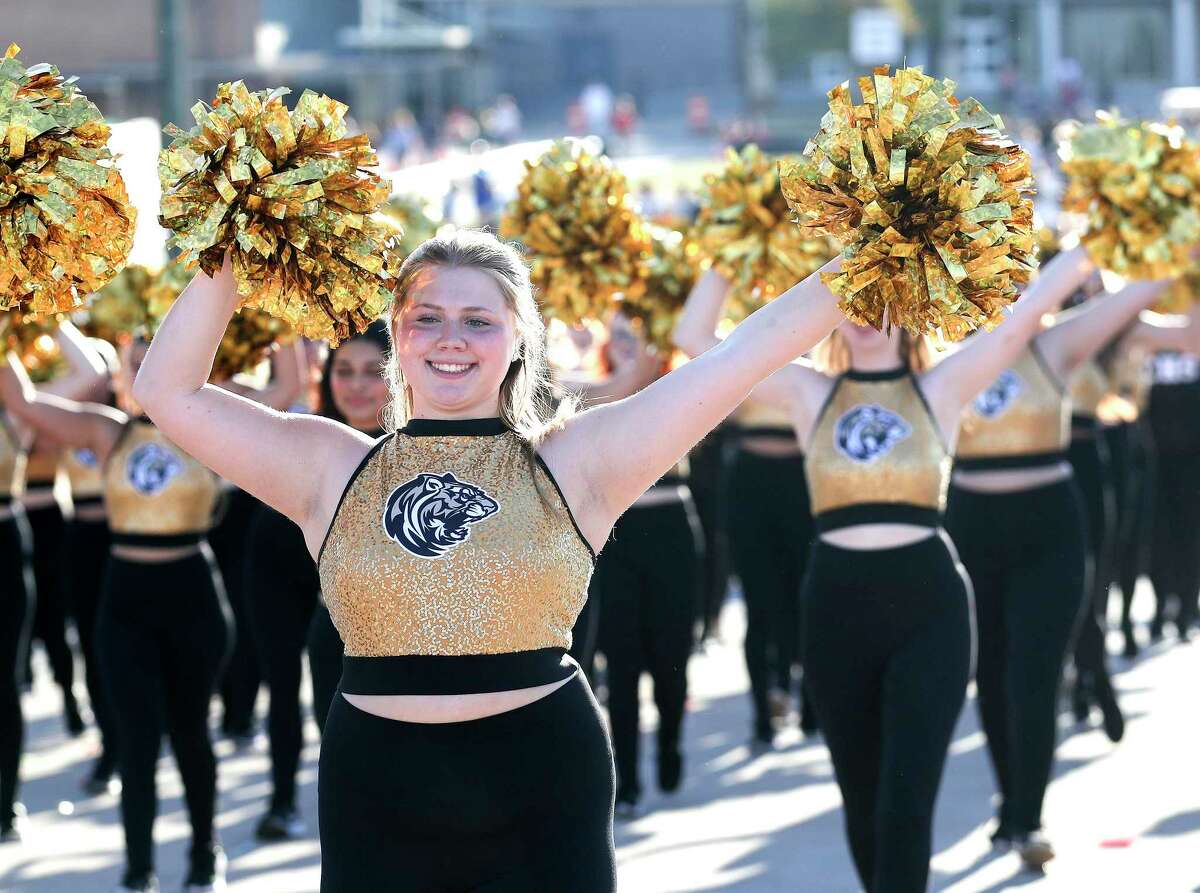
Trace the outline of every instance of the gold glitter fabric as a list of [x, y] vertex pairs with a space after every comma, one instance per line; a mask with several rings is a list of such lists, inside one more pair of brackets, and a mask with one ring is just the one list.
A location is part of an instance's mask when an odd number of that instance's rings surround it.
[[100, 497], [104, 491], [103, 475], [96, 456], [90, 449], [68, 449], [63, 451], [60, 462], [60, 467], [66, 474], [70, 483], [72, 497], [76, 500]]
[[0, 310], [18, 307], [37, 313], [66, 312], [81, 304], [89, 293], [103, 286], [122, 269], [132, 249], [136, 212], [129, 200], [121, 177], [106, 145], [111, 131], [96, 106], [52, 65], [42, 64], [27, 68], [15, 57], [20, 48], [13, 43], [0, 60]]
[[813, 515], [860, 504], [902, 504], [941, 512], [945, 506], [951, 461], [940, 434], [911, 376], [903, 374], [883, 380], [858, 380], [846, 375], [838, 381], [815, 427], [804, 459]]
[[1061, 387], [1031, 346], [1025, 350], [1014, 364], [965, 408], [961, 417], [955, 458], [971, 460], [1062, 453], [1070, 442], [1070, 403]]
[[3, 316], [0, 326], [0, 330], [6, 334], [7, 348], [17, 354], [30, 379], [36, 384], [46, 383], [68, 370], [59, 345], [54, 336], [59, 324], [54, 316], [44, 317], [26, 313], [20, 310], [0, 311]]
[[726, 305], [730, 318], [737, 322], [814, 272], [838, 252], [826, 237], [801, 231], [789, 221], [788, 201], [781, 190], [777, 163], [752, 144], [739, 151], [728, 149], [723, 171], [706, 176], [701, 205], [692, 233], [705, 261], [713, 264], [733, 283]]
[[26, 452], [25, 473], [26, 489], [33, 487], [52, 487], [56, 480], [61, 450], [58, 446], [48, 447], [43, 443], [35, 441], [32, 450]]
[[159, 220], [172, 234], [167, 245], [180, 250], [179, 261], [191, 270], [197, 264], [210, 275], [221, 267], [226, 252], [230, 252], [238, 291], [246, 304], [280, 317], [303, 335], [336, 343], [380, 316], [391, 298], [388, 282], [397, 265], [391, 254], [397, 230], [393, 223], [373, 216], [389, 195], [389, 183], [379, 174], [365, 170], [378, 164], [367, 135], [348, 136], [345, 104], [306, 90], [290, 112], [283, 103], [287, 88], [250, 92], [242, 81], [221, 84], [211, 106], [199, 102], [191, 109], [196, 125], [188, 132], [170, 124], [165, 131], [173, 140], [159, 157], [159, 176], [163, 191]]
[[734, 411], [733, 420], [740, 429], [778, 430], [790, 434], [794, 434], [794, 426], [792, 418], [786, 413], [764, 404], [760, 401], [746, 400]]
[[1090, 360], [1077, 368], [1068, 381], [1068, 392], [1073, 416], [1095, 419], [1102, 402], [1111, 389], [1108, 378], [1095, 360]]
[[652, 249], [649, 230], [637, 212], [625, 178], [606, 156], [592, 154], [578, 140], [559, 140], [537, 161], [525, 162], [526, 172], [518, 187], [518, 194], [501, 219], [500, 236], [521, 242], [531, 266], [531, 278], [545, 314], [573, 325], [588, 319], [604, 319], [619, 295], [626, 301], [639, 298], [645, 291], [646, 262]]
[[18, 439], [7, 419], [0, 417], [0, 498], [19, 498], [23, 493], [25, 476], [26, 456], [20, 447]]
[[347, 488], [318, 560], [322, 592], [349, 657], [417, 655], [493, 655], [547, 648], [570, 648], [572, 627], [585, 601], [593, 560], [554, 484], [541, 466], [531, 470], [521, 438], [508, 432], [484, 436], [410, 436], [402, 431], [382, 442]]
[[165, 536], [206, 532], [210, 527], [219, 492], [217, 477], [164, 436], [152, 423], [136, 420], [129, 423], [103, 469], [104, 491], [110, 529], [116, 534], [159, 535]]
[[842, 245], [842, 271], [822, 276], [850, 320], [877, 328], [899, 325], [915, 335], [930, 335], [942, 341], [958, 340], [976, 328], [998, 325], [1004, 307], [1018, 299], [1017, 283], [1027, 282], [1035, 264], [1030, 156], [1002, 135], [1002, 121], [973, 99], [957, 100], [954, 81], [933, 79], [916, 68], [902, 68], [892, 76], [885, 65], [857, 81], [864, 102], [854, 104], [848, 81], [829, 92], [829, 109], [802, 157], [780, 161], [781, 188], [805, 232], [830, 235]]
[[1200, 238], [1200, 145], [1185, 138], [1182, 128], [1154, 123], [1126, 122], [1101, 112], [1093, 124], [1073, 128], [1060, 144], [1059, 153], [1068, 181], [1063, 198], [1063, 209], [1086, 215], [1088, 227], [1081, 240], [1097, 265], [1131, 279], [1157, 279], [1175, 276], [1194, 266], [1190, 253]]
[[694, 283], [699, 263], [699, 246], [683, 233], [662, 227], [651, 225], [652, 248], [646, 263], [646, 289], [640, 296], [623, 299], [620, 305], [623, 312], [632, 319], [639, 322], [647, 341], [668, 354], [674, 351], [671, 334]]

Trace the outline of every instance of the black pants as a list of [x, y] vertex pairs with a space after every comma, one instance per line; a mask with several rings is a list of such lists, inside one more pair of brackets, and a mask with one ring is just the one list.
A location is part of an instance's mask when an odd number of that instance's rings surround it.
[[122, 778], [121, 813], [125, 833], [129, 877], [139, 877], [153, 870], [153, 824], [157, 809], [155, 773], [163, 732], [167, 732], [182, 778], [193, 837], [193, 853], [201, 853], [213, 844], [216, 791], [216, 766], [208, 729], [208, 707], [229, 652], [233, 623], [216, 565], [206, 549], [203, 553], [164, 563], [136, 563], [111, 556], [107, 566], [96, 631], [98, 651], [116, 721], [119, 765]]
[[701, 640], [716, 634], [721, 611], [728, 588], [731, 569], [728, 523], [729, 456], [732, 448], [731, 429], [719, 425], [689, 453], [690, 472], [688, 482], [699, 520], [703, 539], [698, 614], [702, 622]]
[[474, 721], [445, 723], [410, 723], [383, 718], [356, 709], [338, 693], [330, 710], [319, 763], [319, 808], [322, 861], [321, 893], [360, 893], [385, 890], [396, 893], [606, 893], [616, 890], [612, 832], [613, 760], [597, 704], [582, 674], [578, 675], [543, 699], [512, 711]]
[[270, 692], [268, 720], [273, 786], [271, 809], [286, 810], [295, 807], [295, 782], [303, 741], [300, 695], [303, 653], [319, 590], [319, 578], [299, 527], [283, 515], [264, 505], [257, 510], [249, 531], [246, 567], [245, 590], [251, 611], [262, 675]]
[[770, 733], [769, 691], [775, 686], [789, 692], [792, 688], [792, 670], [797, 661], [800, 627], [799, 594], [813, 531], [802, 457], [765, 457], [741, 449], [734, 459], [730, 481], [730, 536], [734, 569], [742, 585], [747, 611], [747, 625], [744, 650], [752, 691], [755, 732], [762, 738]]
[[946, 756], [970, 677], [973, 645], [970, 585], [946, 537], [941, 533], [909, 546], [881, 550], [848, 550], [818, 540], [813, 546], [803, 592], [805, 673], [830, 751], [844, 804], [846, 828], [856, 869], [867, 893], [922, 893], [926, 889], [932, 845], [933, 812]]
[[66, 701], [74, 703], [73, 687], [75, 672], [73, 652], [67, 641], [68, 607], [69, 594], [62, 580], [62, 551], [64, 528], [64, 520], [58, 504], [50, 505], [26, 511], [33, 540], [32, 565], [38, 595], [33, 628], [33, 638], [42, 642], [47, 654], [54, 680], [62, 690]]
[[13, 808], [19, 785], [19, 771], [24, 738], [24, 725], [20, 697], [20, 684], [25, 668], [35, 608], [35, 589], [31, 566], [31, 543], [27, 520], [19, 509], [15, 517], [0, 521], [0, 829], [8, 828], [13, 818]]
[[115, 722], [97, 655], [95, 630], [105, 568], [109, 557], [110, 537], [107, 521], [73, 519], [66, 527], [63, 552], [63, 584], [68, 592], [83, 657], [88, 695], [101, 737], [102, 749], [99, 766], [110, 772], [116, 764]]
[[1112, 426], [1105, 429], [1105, 437], [1111, 459], [1117, 518], [1112, 576], [1122, 594], [1122, 627], [1128, 636], [1132, 633], [1131, 608], [1137, 581], [1149, 568], [1149, 553], [1153, 530], [1154, 484], [1154, 453], [1148, 425], [1140, 421]]
[[1175, 620], [1181, 631], [1186, 630], [1195, 619], [1200, 588], [1200, 454], [1159, 454], [1158, 461], [1151, 577], [1159, 603], [1159, 625], [1167, 613], [1165, 607], [1168, 602], [1176, 603]]
[[641, 792], [638, 769], [639, 717], [639, 680], [645, 670], [653, 678], [654, 696], [660, 719], [657, 736], [659, 760], [678, 761], [687, 686], [687, 663], [691, 652], [702, 540], [694, 509], [689, 499], [655, 506], [630, 508], [616, 523], [610, 539], [598, 558], [590, 589], [601, 594], [600, 649], [607, 659], [608, 707], [616, 760], [618, 800], [638, 802]]
[[341, 680], [344, 645], [326, 607], [322, 602], [318, 602], [314, 609], [308, 631], [307, 642], [309, 655], [314, 717], [323, 736], [328, 713]]
[[234, 489], [226, 495], [227, 502], [220, 520], [209, 535], [210, 543], [218, 564], [234, 620], [234, 634], [233, 647], [219, 687], [223, 707], [222, 730], [227, 735], [251, 734], [255, 726], [254, 709], [261, 680], [251, 611], [245, 584], [250, 524], [261, 503], [240, 489]]
[[1002, 800], [999, 833], [1012, 837], [1039, 829], [1043, 800], [1051, 775], [1056, 739], [1056, 703], [1063, 665], [1085, 606], [1086, 536], [1082, 499], [1074, 479], [1014, 493], [979, 493], [951, 487], [946, 524], [974, 585], [979, 639], [977, 682], [979, 711]]
[[1088, 575], [1086, 585], [1086, 603], [1090, 609], [1083, 612], [1080, 630], [1075, 642], [1074, 654], [1079, 684], [1104, 698], [1112, 698], [1112, 688], [1108, 667], [1106, 645], [1108, 596], [1112, 575], [1116, 507], [1112, 481], [1111, 465], [1106, 443], [1097, 431], [1095, 438], [1073, 438], [1068, 455], [1083, 499], [1087, 532]]

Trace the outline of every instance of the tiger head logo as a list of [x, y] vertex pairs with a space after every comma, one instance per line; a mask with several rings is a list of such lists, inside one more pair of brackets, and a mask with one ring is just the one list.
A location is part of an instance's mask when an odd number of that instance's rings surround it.
[[871, 404], [854, 406], [839, 418], [834, 431], [835, 444], [838, 451], [853, 461], [862, 464], [871, 464], [887, 454], [898, 443], [910, 436], [912, 432], [911, 426], [899, 415], [879, 405]]
[[459, 480], [452, 474], [422, 473], [395, 489], [387, 499], [382, 517], [384, 529], [388, 537], [416, 556], [433, 559], [441, 557], [470, 536], [470, 526], [499, 512], [499, 503], [479, 487]]
[[175, 452], [159, 444], [151, 442], [140, 445], [130, 453], [126, 465], [126, 477], [131, 486], [139, 493], [146, 496], [156, 495], [164, 490], [172, 480], [184, 470], [183, 462]]
[[1000, 416], [1011, 406], [1023, 389], [1023, 383], [1020, 377], [1011, 370], [1006, 370], [986, 389], [979, 394], [972, 403], [976, 413], [984, 418], [991, 419]]

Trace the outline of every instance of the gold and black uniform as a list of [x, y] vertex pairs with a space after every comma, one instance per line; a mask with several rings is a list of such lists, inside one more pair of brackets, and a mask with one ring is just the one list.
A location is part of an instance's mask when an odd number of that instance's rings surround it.
[[95, 453], [89, 449], [68, 449], [63, 452], [60, 463], [60, 468], [66, 475], [70, 484], [72, 502], [76, 507], [102, 503], [104, 494], [104, 475]]
[[0, 415], [0, 505], [6, 505], [23, 495], [27, 455], [21, 448], [16, 435], [8, 421]]
[[103, 472], [104, 491], [113, 545], [181, 545], [199, 542], [209, 530], [219, 495], [218, 479], [212, 472], [174, 444], [149, 421], [139, 419], [129, 423], [109, 457]]
[[1063, 461], [1070, 438], [1071, 407], [1066, 393], [1039, 353], [1035, 343], [1031, 343], [1014, 364], [967, 406], [962, 415], [955, 459], [956, 468], [964, 470], [982, 470], [1042, 467]]
[[1108, 377], [1098, 363], [1093, 358], [1080, 366], [1070, 377], [1068, 383], [1068, 393], [1071, 407], [1072, 437], [1093, 437], [1098, 424], [1101, 407], [1112, 388]]
[[813, 513], [819, 532], [864, 523], [910, 523], [937, 527], [944, 509], [950, 469], [950, 457], [941, 434], [915, 378], [906, 372], [849, 372], [839, 378], [818, 416], [806, 457], [806, 469]]
[[405, 429], [379, 441], [348, 484], [319, 555], [318, 566], [325, 603], [346, 647], [342, 690], [362, 694], [448, 694], [521, 688], [567, 678], [577, 667], [564, 656], [571, 643], [571, 629], [585, 601], [594, 558], [545, 464], [530, 452], [527, 444], [499, 420], [413, 421]]

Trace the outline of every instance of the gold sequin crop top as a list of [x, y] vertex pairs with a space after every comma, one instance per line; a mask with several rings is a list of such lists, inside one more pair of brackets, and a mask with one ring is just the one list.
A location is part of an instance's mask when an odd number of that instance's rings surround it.
[[0, 505], [8, 503], [22, 494], [24, 486], [26, 455], [21, 449], [17, 436], [6, 419], [0, 416]]
[[103, 473], [105, 501], [113, 544], [168, 546], [199, 542], [210, 528], [219, 493], [217, 476], [180, 449], [147, 420], [138, 419], [128, 423], [107, 461]]
[[1070, 438], [1070, 403], [1062, 386], [1055, 378], [1038, 351], [1035, 343], [1031, 343], [1014, 364], [973, 400], [963, 411], [955, 460], [955, 469], [976, 470], [1027, 468], [1052, 465], [1063, 460]]
[[68, 449], [63, 452], [60, 462], [60, 467], [67, 475], [70, 485], [72, 500], [75, 506], [98, 504], [103, 501], [104, 482], [103, 473], [95, 453], [89, 449]]
[[1093, 359], [1080, 366], [1071, 376], [1068, 383], [1068, 390], [1073, 421], [1096, 423], [1099, 407], [1111, 389], [1108, 378], [1097, 362]]
[[848, 372], [839, 378], [818, 417], [807, 452], [805, 469], [816, 527], [822, 532], [863, 523], [906, 523], [938, 527], [945, 505], [951, 462], [944, 440], [914, 376], [906, 369], [878, 372]]
[[463, 694], [524, 688], [568, 678], [578, 668], [568, 656], [572, 627], [586, 600], [594, 557], [545, 463], [530, 454], [527, 443], [498, 419], [442, 420], [415, 419], [397, 433], [378, 441], [348, 482], [317, 559], [323, 596], [345, 646], [341, 689], [355, 694]]

